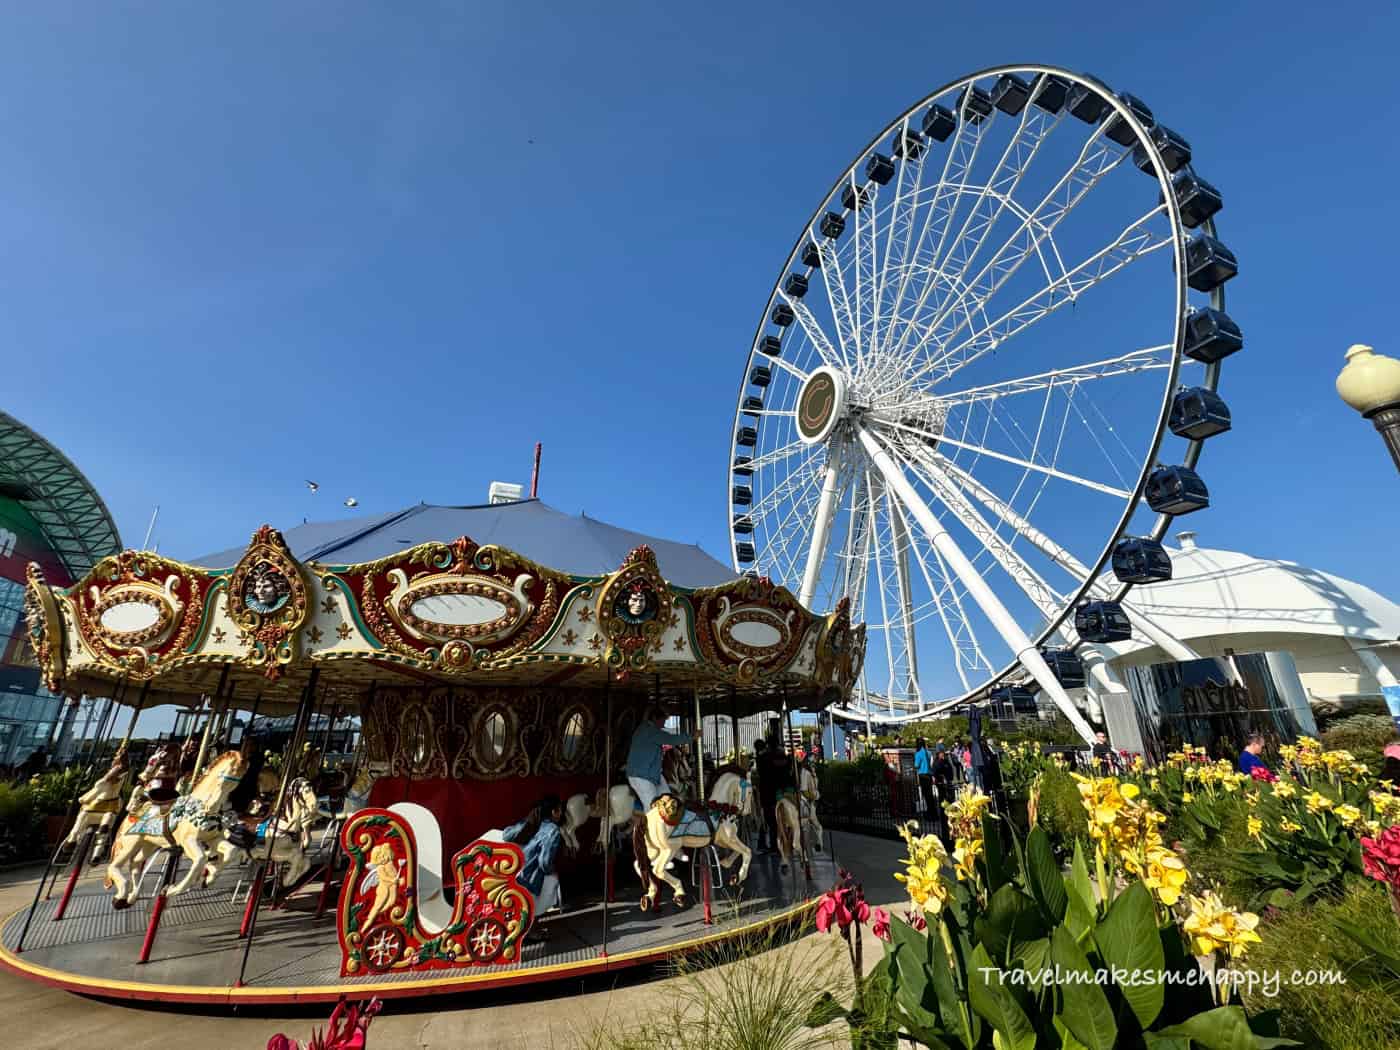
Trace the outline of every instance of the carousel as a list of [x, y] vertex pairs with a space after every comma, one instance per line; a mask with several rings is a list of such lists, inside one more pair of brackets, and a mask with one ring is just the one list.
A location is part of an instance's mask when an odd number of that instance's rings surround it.
[[[113, 695], [132, 712], [117, 758], [89, 792], [32, 903], [0, 924], [0, 964], [31, 979], [101, 997], [230, 1005], [456, 993], [630, 967], [800, 920], [835, 879], [835, 863], [810, 804], [814, 779], [790, 757], [792, 789], [774, 807], [776, 854], [755, 854], [752, 831], [763, 819], [750, 772], [742, 762], [706, 768], [703, 727], [768, 712], [774, 729], [793, 713], [845, 702], [862, 668], [866, 636], [843, 602], [821, 617], [765, 578], [739, 577], [694, 547], [653, 540], [529, 501], [486, 508], [426, 508], [378, 519], [288, 530], [258, 529], [246, 549], [204, 559], [213, 569], [134, 550], [104, 560], [71, 588], [51, 587], [32, 565], [25, 600], [32, 646], [50, 690]], [[140, 710], [169, 702], [204, 710], [203, 729], [135, 761], [126, 745]], [[253, 734], [230, 747], [235, 713], [293, 720], [283, 752], [267, 753]], [[360, 726], [352, 752], [327, 762], [316, 726], [351, 716]]]

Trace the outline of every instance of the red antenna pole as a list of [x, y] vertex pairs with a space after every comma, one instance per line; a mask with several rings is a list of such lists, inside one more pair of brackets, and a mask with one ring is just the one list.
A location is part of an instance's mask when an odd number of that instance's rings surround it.
[[538, 496], [538, 485], [542, 448], [542, 443], [538, 442], [535, 445], [533, 466], [530, 489], [530, 498], [535, 500]]

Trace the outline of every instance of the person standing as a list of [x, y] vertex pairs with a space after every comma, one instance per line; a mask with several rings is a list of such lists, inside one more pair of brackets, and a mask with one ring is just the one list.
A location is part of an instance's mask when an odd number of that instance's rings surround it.
[[1116, 766], [1115, 755], [1106, 735], [1103, 731], [1097, 731], [1095, 735], [1095, 741], [1092, 747], [1092, 756], [1099, 764], [1101, 774], [1108, 774], [1113, 772]]
[[914, 757], [915, 770], [927, 820], [933, 820], [935, 806], [933, 788], [933, 774], [932, 759], [925, 738], [918, 737]]

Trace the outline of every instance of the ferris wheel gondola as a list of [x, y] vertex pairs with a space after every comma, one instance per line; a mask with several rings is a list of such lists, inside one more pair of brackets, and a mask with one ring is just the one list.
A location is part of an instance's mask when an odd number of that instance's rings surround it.
[[1222, 194], [1193, 171], [1191, 145], [1132, 94], [1116, 94], [1095, 78], [1044, 65], [989, 69], [954, 81], [907, 110], [877, 135], [840, 175], [805, 223], [764, 306], [739, 391], [725, 476], [735, 569], [783, 582], [807, 605], [831, 607], [844, 594], [871, 631], [865, 683], [894, 711], [927, 712], [977, 699], [1011, 677], [1049, 697], [1088, 740], [1093, 729], [1041, 650], [1092, 657], [1092, 642], [1076, 628], [1076, 610], [1091, 599], [1104, 636], [1119, 637], [1121, 618], [1178, 658], [1193, 654], [1129, 602], [1130, 587], [1170, 578], [1170, 560], [1159, 542], [1172, 518], [1208, 505], [1207, 485], [1195, 470], [1204, 440], [1230, 429], [1229, 409], [1217, 392], [1221, 361], [1244, 345], [1240, 329], [1224, 311], [1223, 287], [1239, 266], [1213, 226]]

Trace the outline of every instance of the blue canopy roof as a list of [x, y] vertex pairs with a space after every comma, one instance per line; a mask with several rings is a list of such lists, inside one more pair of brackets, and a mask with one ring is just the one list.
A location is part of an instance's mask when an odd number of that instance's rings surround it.
[[[577, 576], [601, 576], [615, 571], [632, 548], [645, 544], [655, 552], [660, 572], [672, 584], [687, 588], [716, 585], [736, 578], [734, 571], [695, 545], [656, 538], [614, 526], [582, 514], [572, 516], [533, 499], [500, 504], [456, 507], [420, 504], [395, 513], [324, 523], [310, 523], [284, 530], [282, 535], [295, 557], [302, 561], [314, 560], [330, 564], [352, 564], [372, 561], [426, 542], [448, 542], [463, 535], [480, 544], [502, 546], [548, 567]], [[243, 547], [191, 559], [196, 564], [216, 568], [233, 567], [244, 554]]]

